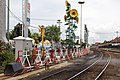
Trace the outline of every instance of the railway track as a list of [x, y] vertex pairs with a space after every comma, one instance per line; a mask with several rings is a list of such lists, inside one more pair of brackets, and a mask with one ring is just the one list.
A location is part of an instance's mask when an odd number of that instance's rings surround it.
[[[81, 64], [77, 62], [77, 64], [72, 66], [67, 67], [62, 70], [59, 71], [48, 75], [42, 78], [39, 78], [39, 80], [87, 80], [92, 79], [90, 80], [94, 79], [92, 80], [97, 80], [103, 73], [107, 68], [111, 60], [111, 55], [109, 54], [108, 56], [106, 53], [106, 55], [102, 53], [103, 54], [98, 55], [101, 56], [91, 64], [88, 66], [87, 67], [79, 65], [80, 66], [75, 66], [79, 64]], [[86, 78], [86, 75], [90, 75], [92, 76], [87, 76]], [[85, 68], [80, 68], [83, 67]], [[85, 79], [88, 78], [90, 79]], [[102, 63], [101, 61], [102, 59]]]
[[[94, 80], [98, 80], [100, 77], [104, 72], [107, 68], [110, 63], [111, 59], [111, 55], [109, 54], [108, 53], [108, 57], [109, 58], [105, 59], [105, 57], [103, 57], [105, 61], [106, 60], [104, 63], [104, 65], [102, 62], [102, 64], [97, 61], [98, 62], [95, 62], [94, 67], [92, 63], [89, 67], [88, 67], [76, 74], [68, 79], [69, 80], [90, 80], [88, 79]], [[102, 58], [101, 60], [103, 60]], [[86, 76], [87, 74], [87, 78]]]
[[[102, 59], [103, 56], [103, 54], [97, 54], [98, 55], [94, 54], [94, 55], [89, 56], [89, 58], [87, 58], [85, 57], [86, 59], [93, 58], [95, 62], [92, 63], [91, 65], [88, 66], [88, 65], [83, 65], [88, 62], [87, 61], [83, 61], [83, 64], [78, 60], [77, 63], [75, 63], [74, 65], [64, 68], [64, 69], [57, 72], [48, 75], [41, 78], [40, 77], [36, 79], [33, 79], [33, 80], [36, 80], [39, 79], [39, 80], [66, 80], [69, 79], [72, 76], [80, 72], [82, 73], [94, 65], [99, 61]], [[32, 80], [31, 78], [30, 80]], [[95, 55], [96, 55], [96, 56]], [[95, 59], [94, 59], [95, 58]], [[87, 67], [86, 66], [87, 66]], [[86, 68], [85, 68], [86, 67]]]
[[46, 71], [46, 73], [42, 74], [44, 73], [40, 73], [38, 76], [34, 76], [30, 78], [30, 77], [25, 79], [30, 80], [97, 80], [104, 72], [107, 68], [111, 60], [111, 56], [109, 55], [97, 52], [98, 53], [93, 53], [89, 55], [84, 56], [79, 59], [78, 59], [74, 62], [73, 62], [74, 64], [60, 69], [51, 71]]

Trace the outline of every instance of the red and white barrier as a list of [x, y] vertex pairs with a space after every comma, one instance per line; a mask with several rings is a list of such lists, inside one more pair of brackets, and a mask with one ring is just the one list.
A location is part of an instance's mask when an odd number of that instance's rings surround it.
[[79, 58], [84, 55], [88, 54], [90, 51], [90, 49], [88, 48], [84, 48], [78, 49], [80, 48], [76, 48], [72, 49], [58, 49], [52, 50], [54, 49], [48, 50], [46, 50], [45, 53], [45, 57], [44, 61], [41, 60], [42, 56], [41, 55], [41, 50], [36, 50], [38, 51], [34, 50], [25, 50], [27, 51], [23, 50], [19, 50], [18, 52], [18, 56], [16, 60], [16, 61], [21, 63], [22, 64], [24, 68], [29, 68], [31, 69], [33, 67], [38, 67], [42, 66], [46, 64], [52, 64], [61, 62], [70, 60], [75, 58]]

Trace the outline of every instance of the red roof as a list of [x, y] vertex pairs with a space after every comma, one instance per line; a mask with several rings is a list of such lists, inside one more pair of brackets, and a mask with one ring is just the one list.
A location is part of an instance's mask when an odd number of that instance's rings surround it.
[[116, 42], [120, 43], [120, 37], [117, 37], [111, 41], [114, 43], [118, 43]]
[[100, 46], [108, 46], [112, 44], [113, 43], [105, 43], [103, 44], [98, 45]]

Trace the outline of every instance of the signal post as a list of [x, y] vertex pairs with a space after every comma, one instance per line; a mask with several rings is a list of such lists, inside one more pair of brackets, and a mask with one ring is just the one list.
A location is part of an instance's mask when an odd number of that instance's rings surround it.
[[39, 29], [40, 35], [42, 38], [42, 56], [41, 60], [44, 61], [44, 42], [45, 30], [44, 26], [42, 25], [43, 26], [39, 26]]

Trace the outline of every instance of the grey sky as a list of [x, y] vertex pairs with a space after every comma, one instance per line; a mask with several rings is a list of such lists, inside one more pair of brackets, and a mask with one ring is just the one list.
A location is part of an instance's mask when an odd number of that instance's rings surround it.
[[[117, 34], [114, 32], [119, 31], [120, 33], [120, 4], [119, 6], [120, 0], [84, 0], [85, 2], [85, 4], [83, 4], [83, 25], [86, 24], [90, 32], [89, 33], [89, 41], [90, 43], [95, 41], [99, 41], [110, 40], [116, 37]], [[44, 25], [46, 26], [48, 25], [57, 24], [55, 20], [61, 19], [62, 21], [62, 25], [61, 23], [62, 28], [62, 32], [64, 32], [64, 31], [67, 26], [64, 26], [65, 22], [64, 21], [64, 17], [66, 8], [65, 4], [65, 0], [50, 0], [52, 1], [46, 0], [29, 0], [31, 5], [31, 13], [30, 15], [32, 19], [43, 19], [48, 20], [50, 21], [38, 20], [31, 20], [31, 25], [38, 27], [36, 26], [40, 25]], [[10, 0], [10, 8], [13, 13], [21, 19], [22, 17], [22, 0]], [[79, 14], [79, 19], [80, 17], [80, 9], [81, 9], [79, 4], [78, 3], [79, 0], [68, 0], [71, 5], [72, 8], [76, 8], [78, 10]], [[16, 25], [19, 21], [17, 20], [12, 16], [11, 15], [10, 21], [10, 25], [12, 26]], [[77, 35], [79, 35], [80, 27], [79, 22], [78, 27], [79, 27], [76, 32]], [[63, 37], [66, 34], [62, 34]], [[32, 29], [35, 30], [37, 29]], [[103, 34], [104, 33], [106, 34]]]

